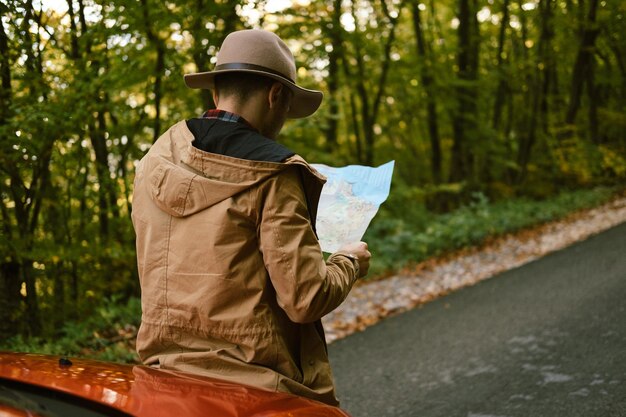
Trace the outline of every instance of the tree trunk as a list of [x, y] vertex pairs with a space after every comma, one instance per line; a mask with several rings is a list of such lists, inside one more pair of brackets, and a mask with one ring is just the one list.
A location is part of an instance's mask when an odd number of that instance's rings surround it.
[[65, 322], [67, 314], [67, 306], [65, 294], [64, 266], [65, 262], [61, 261], [57, 263], [53, 263], [51, 270], [53, 275], [52, 279], [53, 281], [53, 313], [51, 319], [57, 334], [61, 331]]
[[5, 125], [10, 116], [11, 110], [12, 91], [11, 82], [11, 65], [9, 57], [8, 37], [5, 31], [3, 19], [4, 15], [0, 15], [0, 126]]
[[143, 21], [146, 36], [150, 44], [154, 46], [156, 53], [156, 59], [153, 74], [154, 80], [148, 79], [152, 84], [152, 91], [154, 96], [155, 116], [153, 123], [153, 144], [157, 140], [160, 135], [160, 123], [162, 88], [162, 79], [165, 67], [164, 61], [165, 57], [165, 47], [164, 42], [153, 29], [153, 22], [151, 22], [149, 14], [149, 7], [146, 0], [141, 0]]
[[537, 138], [537, 126], [541, 118], [547, 118], [547, 114], [543, 113], [548, 111], [547, 104], [547, 97], [550, 87], [550, 67], [552, 60], [552, 50], [551, 46], [554, 33], [552, 29], [553, 9], [554, 0], [540, 0], [539, 5], [541, 13], [541, 31], [539, 39], [537, 60], [535, 77], [533, 77], [529, 94], [531, 94], [531, 105], [529, 117], [525, 124], [526, 130], [525, 135], [522, 135], [518, 149], [517, 162], [519, 169], [517, 177], [517, 183], [521, 183], [525, 179], [527, 172], [527, 167], [531, 157], [532, 149], [536, 142]]
[[106, 141], [103, 130], [96, 126], [96, 122], [92, 120], [88, 123], [89, 129], [89, 137], [94, 150], [96, 161], [96, 171], [99, 185], [98, 196], [98, 205], [99, 209], [98, 213], [100, 232], [100, 236], [104, 241], [108, 240], [110, 232], [108, 216], [109, 212], [107, 192], [108, 187], [106, 185], [110, 177], [108, 161], [108, 151], [106, 147]]
[[[391, 50], [395, 37], [397, 25], [404, 5], [404, 1], [398, 5], [398, 15], [392, 19], [387, 9], [386, 5], [383, 0], [382, 7], [390, 25], [389, 34], [383, 48], [383, 56], [380, 76], [376, 83], [376, 93], [374, 99], [370, 102], [369, 95], [366, 86], [365, 64], [359, 43], [355, 42], [357, 69], [356, 91], [361, 103], [360, 109], [362, 129], [364, 138], [364, 158], [363, 162], [367, 165], [372, 165], [374, 161], [375, 132], [374, 131], [385, 89], [389, 69], [391, 61]], [[354, 3], [352, 13], [356, 22], [358, 20], [355, 14]], [[343, 69], [348, 69], [346, 64]]]
[[25, 284], [26, 292], [26, 313], [25, 320], [28, 325], [29, 333], [32, 336], [37, 336], [41, 335], [42, 329], [42, 325], [39, 304], [39, 299], [36, 288], [36, 279], [33, 275], [32, 266], [34, 260], [26, 258], [21, 261], [20, 269], [22, 276], [22, 280]]
[[591, 142], [595, 144], [601, 144], [601, 139], [599, 135], [598, 108], [598, 100], [599, 100], [597, 88], [595, 82], [595, 67], [592, 61], [587, 72], [587, 78], [586, 82], [589, 102], [588, 116], [589, 120], [589, 134]]
[[155, 63], [155, 80], [153, 92], [154, 96], [155, 116], [153, 128], [154, 133], [153, 142], [156, 142], [161, 133], [161, 119], [160, 121], [161, 113], [162, 87], [162, 80], [165, 69], [165, 45], [161, 42], [157, 42], [156, 47], [157, 55]]
[[588, 74], [593, 63], [595, 40], [599, 32], [596, 21], [596, 16], [598, 0], [591, 0], [586, 21], [581, 20], [582, 32], [582, 36], [576, 59], [573, 70], [569, 104], [565, 118], [566, 125], [573, 125], [575, 121], [580, 104], [584, 82], [589, 78]]
[[359, 44], [354, 45], [356, 49], [357, 71], [357, 87], [356, 85], [357, 94], [360, 99], [360, 110], [363, 138], [364, 153], [362, 162], [365, 164], [370, 164], [370, 162], [373, 158], [373, 148], [374, 134], [373, 129], [374, 123], [370, 114], [370, 102], [367, 90], [365, 86], [365, 69]]
[[431, 59], [427, 56], [424, 35], [422, 27], [419, 5], [418, 0], [412, 0], [412, 13], [414, 30], [416, 38], [417, 56], [421, 63], [421, 78], [426, 96], [427, 118], [428, 131], [431, 145], [431, 168], [433, 179], [435, 183], [440, 183], [442, 179], [442, 158], [439, 133], [437, 109], [432, 71]]
[[[355, 146], [354, 150], [356, 157], [358, 161], [363, 161], [363, 150], [361, 129], [360, 125], [358, 121], [358, 111], [356, 102], [355, 98], [353, 94], [349, 94], [347, 98], [349, 102], [352, 127], [355, 137]], [[343, 60], [343, 70], [346, 76], [346, 79], [351, 79], [351, 77], [346, 60]]]
[[[55, 329], [61, 329], [65, 320], [67, 311], [67, 306], [65, 294], [65, 270], [64, 266], [66, 263], [62, 256], [62, 253], [57, 252], [52, 254], [52, 260], [51, 265], [47, 264], [46, 270], [52, 275], [53, 291], [53, 298], [52, 303], [53, 309], [48, 320], [52, 322]], [[44, 212], [46, 225], [50, 228], [55, 247], [62, 248], [66, 246], [72, 247], [72, 238], [69, 223], [72, 214], [67, 211], [71, 202], [70, 197], [64, 206], [53, 204]], [[50, 187], [51, 194], [49, 198], [54, 201], [61, 201], [63, 196], [61, 187]], [[70, 188], [68, 185], [68, 197], [70, 194]]]
[[476, 130], [476, 89], [474, 84], [477, 79], [478, 53], [478, 36], [475, 3], [471, 0], [459, 0], [459, 26], [457, 31], [458, 45], [457, 61], [458, 69], [458, 84], [456, 88], [457, 106], [452, 115], [453, 138], [452, 157], [450, 177], [451, 183], [469, 179], [473, 182], [474, 178], [472, 149], [473, 145], [469, 143]]
[[326, 147], [327, 151], [331, 151], [336, 147], [337, 142], [339, 115], [339, 62], [343, 54], [342, 37], [342, 28], [340, 20], [341, 14], [341, 0], [334, 0], [332, 16], [330, 24], [330, 29], [328, 34], [332, 50], [328, 55], [329, 62], [328, 69], [329, 73], [327, 78], [327, 82], [329, 95], [329, 110], [327, 120], [327, 125], [324, 129], [326, 140]]
[[505, 57], [504, 56], [504, 47], [507, 27], [509, 26], [509, 0], [504, 0], [502, 6], [503, 10], [498, 41], [497, 61], [496, 74], [497, 74], [498, 84], [496, 89], [493, 113], [493, 120], [492, 125], [494, 130], [497, 132], [500, 128], [502, 113], [508, 90], [507, 75], [504, 68]]
[[0, 263], [0, 340], [5, 340], [18, 334], [20, 329], [18, 321], [18, 312], [20, 311], [21, 287], [21, 282], [19, 264], [13, 260], [5, 260]]

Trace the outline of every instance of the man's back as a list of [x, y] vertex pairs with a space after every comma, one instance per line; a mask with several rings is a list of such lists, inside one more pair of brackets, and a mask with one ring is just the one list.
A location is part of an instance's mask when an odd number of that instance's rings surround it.
[[[247, 149], [249, 159], [288, 158], [284, 163], [244, 159], [197, 149], [204, 143], [223, 143], [220, 123], [228, 123], [230, 133], [240, 130], [240, 135], [259, 135], [241, 123], [215, 120], [207, 131], [206, 121], [177, 123], [158, 140], [137, 169], [132, 220], [136, 230], [143, 314], [137, 345], [140, 357], [147, 363], [235, 380], [273, 390], [288, 391], [332, 404], [336, 402], [323, 332], [319, 319], [342, 302], [356, 278], [353, 263], [343, 256], [332, 257], [325, 264], [312, 225], [309, 206], [316, 207], [323, 179], [300, 158], [282, 146], [258, 139], [258, 151]], [[231, 146], [237, 138], [231, 135]]]

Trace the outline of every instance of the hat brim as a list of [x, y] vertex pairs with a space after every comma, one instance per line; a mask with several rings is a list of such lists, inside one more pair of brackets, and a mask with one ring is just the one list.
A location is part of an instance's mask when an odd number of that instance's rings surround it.
[[293, 96], [290, 108], [287, 117], [293, 119], [305, 118], [315, 113], [320, 106], [323, 98], [323, 93], [320, 91], [306, 89], [297, 85], [290, 80], [279, 75], [269, 73], [262, 71], [250, 69], [234, 69], [230, 70], [221, 70], [206, 72], [187, 74], [184, 75], [185, 84], [190, 88], [197, 89], [214, 89], [214, 80], [216, 75], [228, 73], [239, 72], [253, 73], [274, 79], [280, 82], [292, 91]]

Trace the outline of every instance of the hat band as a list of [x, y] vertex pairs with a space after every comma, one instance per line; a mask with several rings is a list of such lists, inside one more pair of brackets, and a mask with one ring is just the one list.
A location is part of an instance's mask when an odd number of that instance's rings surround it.
[[230, 70], [252, 70], [264, 72], [279, 76], [286, 79], [295, 84], [295, 81], [289, 77], [279, 72], [269, 68], [262, 66], [253, 64], [241, 63], [228, 63], [226, 64], [220, 64], [215, 67], [215, 71]]

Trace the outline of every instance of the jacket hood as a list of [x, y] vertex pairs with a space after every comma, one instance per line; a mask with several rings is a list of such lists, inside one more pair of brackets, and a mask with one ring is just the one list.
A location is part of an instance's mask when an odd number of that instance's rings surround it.
[[[158, 139], [138, 167], [137, 174], [143, 176], [153, 201], [163, 211], [175, 217], [185, 217], [201, 211], [252, 187], [294, 164], [299, 166], [303, 175], [303, 184], [308, 194], [316, 195], [314, 207], [317, 208], [317, 203], [325, 178], [304, 161], [301, 157], [294, 155], [282, 163], [247, 160], [203, 151], [194, 147], [192, 143], [195, 137], [183, 120], [174, 125]], [[310, 214], [315, 218], [315, 210]]]

